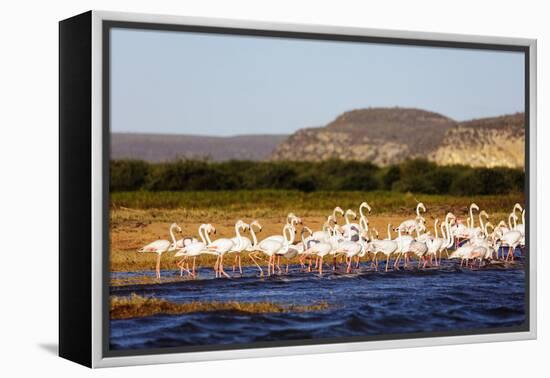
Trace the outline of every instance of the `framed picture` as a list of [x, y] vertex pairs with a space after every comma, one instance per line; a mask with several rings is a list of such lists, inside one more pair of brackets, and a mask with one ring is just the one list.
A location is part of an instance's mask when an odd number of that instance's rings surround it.
[[382, 30], [91, 11], [60, 22], [60, 356], [88, 366], [97, 367], [512, 340], [536, 338], [536, 40]]

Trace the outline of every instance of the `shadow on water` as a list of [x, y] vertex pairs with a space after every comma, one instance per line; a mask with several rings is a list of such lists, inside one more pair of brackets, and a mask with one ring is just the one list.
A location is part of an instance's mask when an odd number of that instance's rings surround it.
[[[525, 274], [523, 262], [520, 258], [516, 264], [496, 264], [480, 269], [467, 269], [448, 261], [440, 268], [421, 270], [414, 268], [399, 271], [375, 272], [365, 266], [353, 274], [334, 273], [329, 270], [322, 278], [310, 273], [302, 273], [297, 266], [291, 267], [290, 274], [266, 278], [257, 277], [257, 270], [245, 268], [243, 277], [234, 279], [213, 279], [212, 268], [199, 270], [201, 280], [189, 280], [154, 284], [111, 287], [111, 295], [125, 296], [133, 293], [160, 298], [179, 303], [198, 301], [228, 301], [251, 302], [266, 301], [283, 304], [308, 305], [321, 302], [330, 304], [326, 310], [298, 313], [274, 313], [246, 314], [227, 311], [148, 316], [140, 318], [114, 320], [110, 322], [110, 344], [112, 349], [135, 349], [214, 344], [235, 344], [277, 340], [311, 339], [405, 333], [449, 331], [517, 326], [525, 322]], [[137, 273], [113, 273], [113, 278], [129, 278]], [[165, 271], [163, 275], [168, 278], [179, 273]]]

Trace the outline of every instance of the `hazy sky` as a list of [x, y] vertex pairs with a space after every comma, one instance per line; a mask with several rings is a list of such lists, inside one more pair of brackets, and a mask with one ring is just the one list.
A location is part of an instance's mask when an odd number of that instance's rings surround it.
[[290, 133], [300, 128], [325, 125], [344, 111], [367, 107], [414, 107], [434, 111], [458, 120], [500, 115], [524, 110], [524, 59], [521, 53], [458, 49], [450, 49], [342, 42], [334, 42], [242, 36], [223, 36], [210, 34], [113, 29], [111, 53], [112, 86], [111, 99], [111, 129], [116, 132], [131, 132], [224, 135], [259, 133]]

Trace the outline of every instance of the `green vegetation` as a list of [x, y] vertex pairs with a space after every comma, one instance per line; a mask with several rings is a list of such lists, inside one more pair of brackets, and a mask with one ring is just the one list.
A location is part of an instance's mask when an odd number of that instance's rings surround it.
[[[147, 191], [117, 192], [111, 194], [111, 208], [116, 209], [126, 208], [135, 209], [182, 209], [188, 217], [209, 215], [216, 216], [242, 214], [250, 217], [279, 215], [283, 216], [290, 211], [298, 212], [302, 215], [319, 215], [328, 213], [337, 205], [345, 209], [354, 208], [363, 201], [368, 201], [377, 213], [408, 214], [413, 211], [418, 201], [424, 202], [432, 212], [442, 211], [459, 211], [466, 209], [471, 202], [475, 202], [485, 210], [491, 212], [509, 211], [515, 202], [524, 203], [524, 196], [521, 192], [501, 195], [456, 196], [403, 193], [388, 191], [375, 191], [366, 193], [361, 191], [340, 191], [328, 192], [320, 191], [309, 193], [285, 190], [239, 190], [237, 191], [151, 192]], [[162, 219], [162, 213], [155, 214], [158, 219]]]
[[110, 312], [110, 319], [124, 319], [129, 318], [151, 316], [159, 314], [179, 314], [196, 312], [215, 311], [228, 311], [244, 313], [271, 313], [294, 312], [321, 311], [328, 308], [328, 304], [324, 303], [309, 305], [283, 305], [270, 302], [204, 302], [176, 303], [165, 300], [152, 297], [145, 297], [133, 294], [129, 297], [119, 297], [115, 296], [111, 297]]
[[403, 193], [446, 194], [463, 196], [515, 193], [524, 191], [525, 174], [521, 169], [501, 168], [474, 168], [466, 166], [440, 166], [426, 160], [409, 160], [398, 165], [379, 167], [367, 162], [333, 160], [314, 162], [293, 162], [289, 161], [271, 162], [238, 161], [216, 162], [201, 160], [185, 160], [163, 163], [151, 163], [133, 160], [115, 160], [110, 163], [111, 175], [110, 187], [112, 192], [131, 191], [144, 191], [148, 192], [169, 191], [185, 192], [200, 191], [267, 190], [271, 189], [295, 191], [306, 193], [314, 192], [363, 191], [385, 190]]

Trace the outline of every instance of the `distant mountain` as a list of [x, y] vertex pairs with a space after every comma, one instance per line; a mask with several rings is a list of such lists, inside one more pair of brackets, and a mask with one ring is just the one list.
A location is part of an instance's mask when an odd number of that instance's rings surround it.
[[145, 134], [123, 133], [111, 133], [111, 159], [136, 159], [154, 162], [168, 161], [180, 158], [210, 158], [216, 161], [221, 161], [234, 159], [243, 160], [268, 160], [276, 146], [286, 139], [287, 135], [244, 135], [228, 137], [218, 137], [190, 135]]
[[368, 108], [346, 112], [324, 127], [310, 128], [298, 130], [276, 148], [272, 156], [272, 160], [299, 160], [314, 161], [334, 158], [338, 159], [368, 161], [381, 166], [398, 163], [409, 158], [426, 158], [441, 165], [460, 164], [491, 167], [496, 166], [523, 167], [524, 161], [525, 128], [523, 113], [505, 116], [458, 122], [439, 114], [418, 109], [402, 108]]
[[325, 126], [301, 129], [290, 135], [245, 135], [230, 137], [212, 137], [208, 136], [114, 133], [111, 139], [111, 155], [113, 159], [131, 158], [155, 162], [173, 160], [179, 158], [210, 158], [215, 161], [235, 159], [244, 160], [283, 160], [314, 161], [330, 159], [369, 161], [380, 166], [398, 163], [410, 158], [426, 158], [440, 165], [458, 164], [485, 167], [503, 166], [524, 168], [525, 122], [523, 113], [459, 122], [437, 113], [417, 109], [397, 108], [371, 108], [354, 110], [344, 113]]
[[272, 156], [273, 160], [314, 160], [335, 158], [349, 160], [357, 160], [370, 161], [378, 165], [386, 165], [400, 162], [408, 158], [425, 157], [427, 151], [433, 151], [441, 144], [447, 131], [455, 126], [456, 122], [449, 118], [439, 114], [418, 109], [396, 108], [369, 108], [350, 111], [342, 114], [325, 127], [302, 129], [293, 134], [283, 143], [278, 146]]

